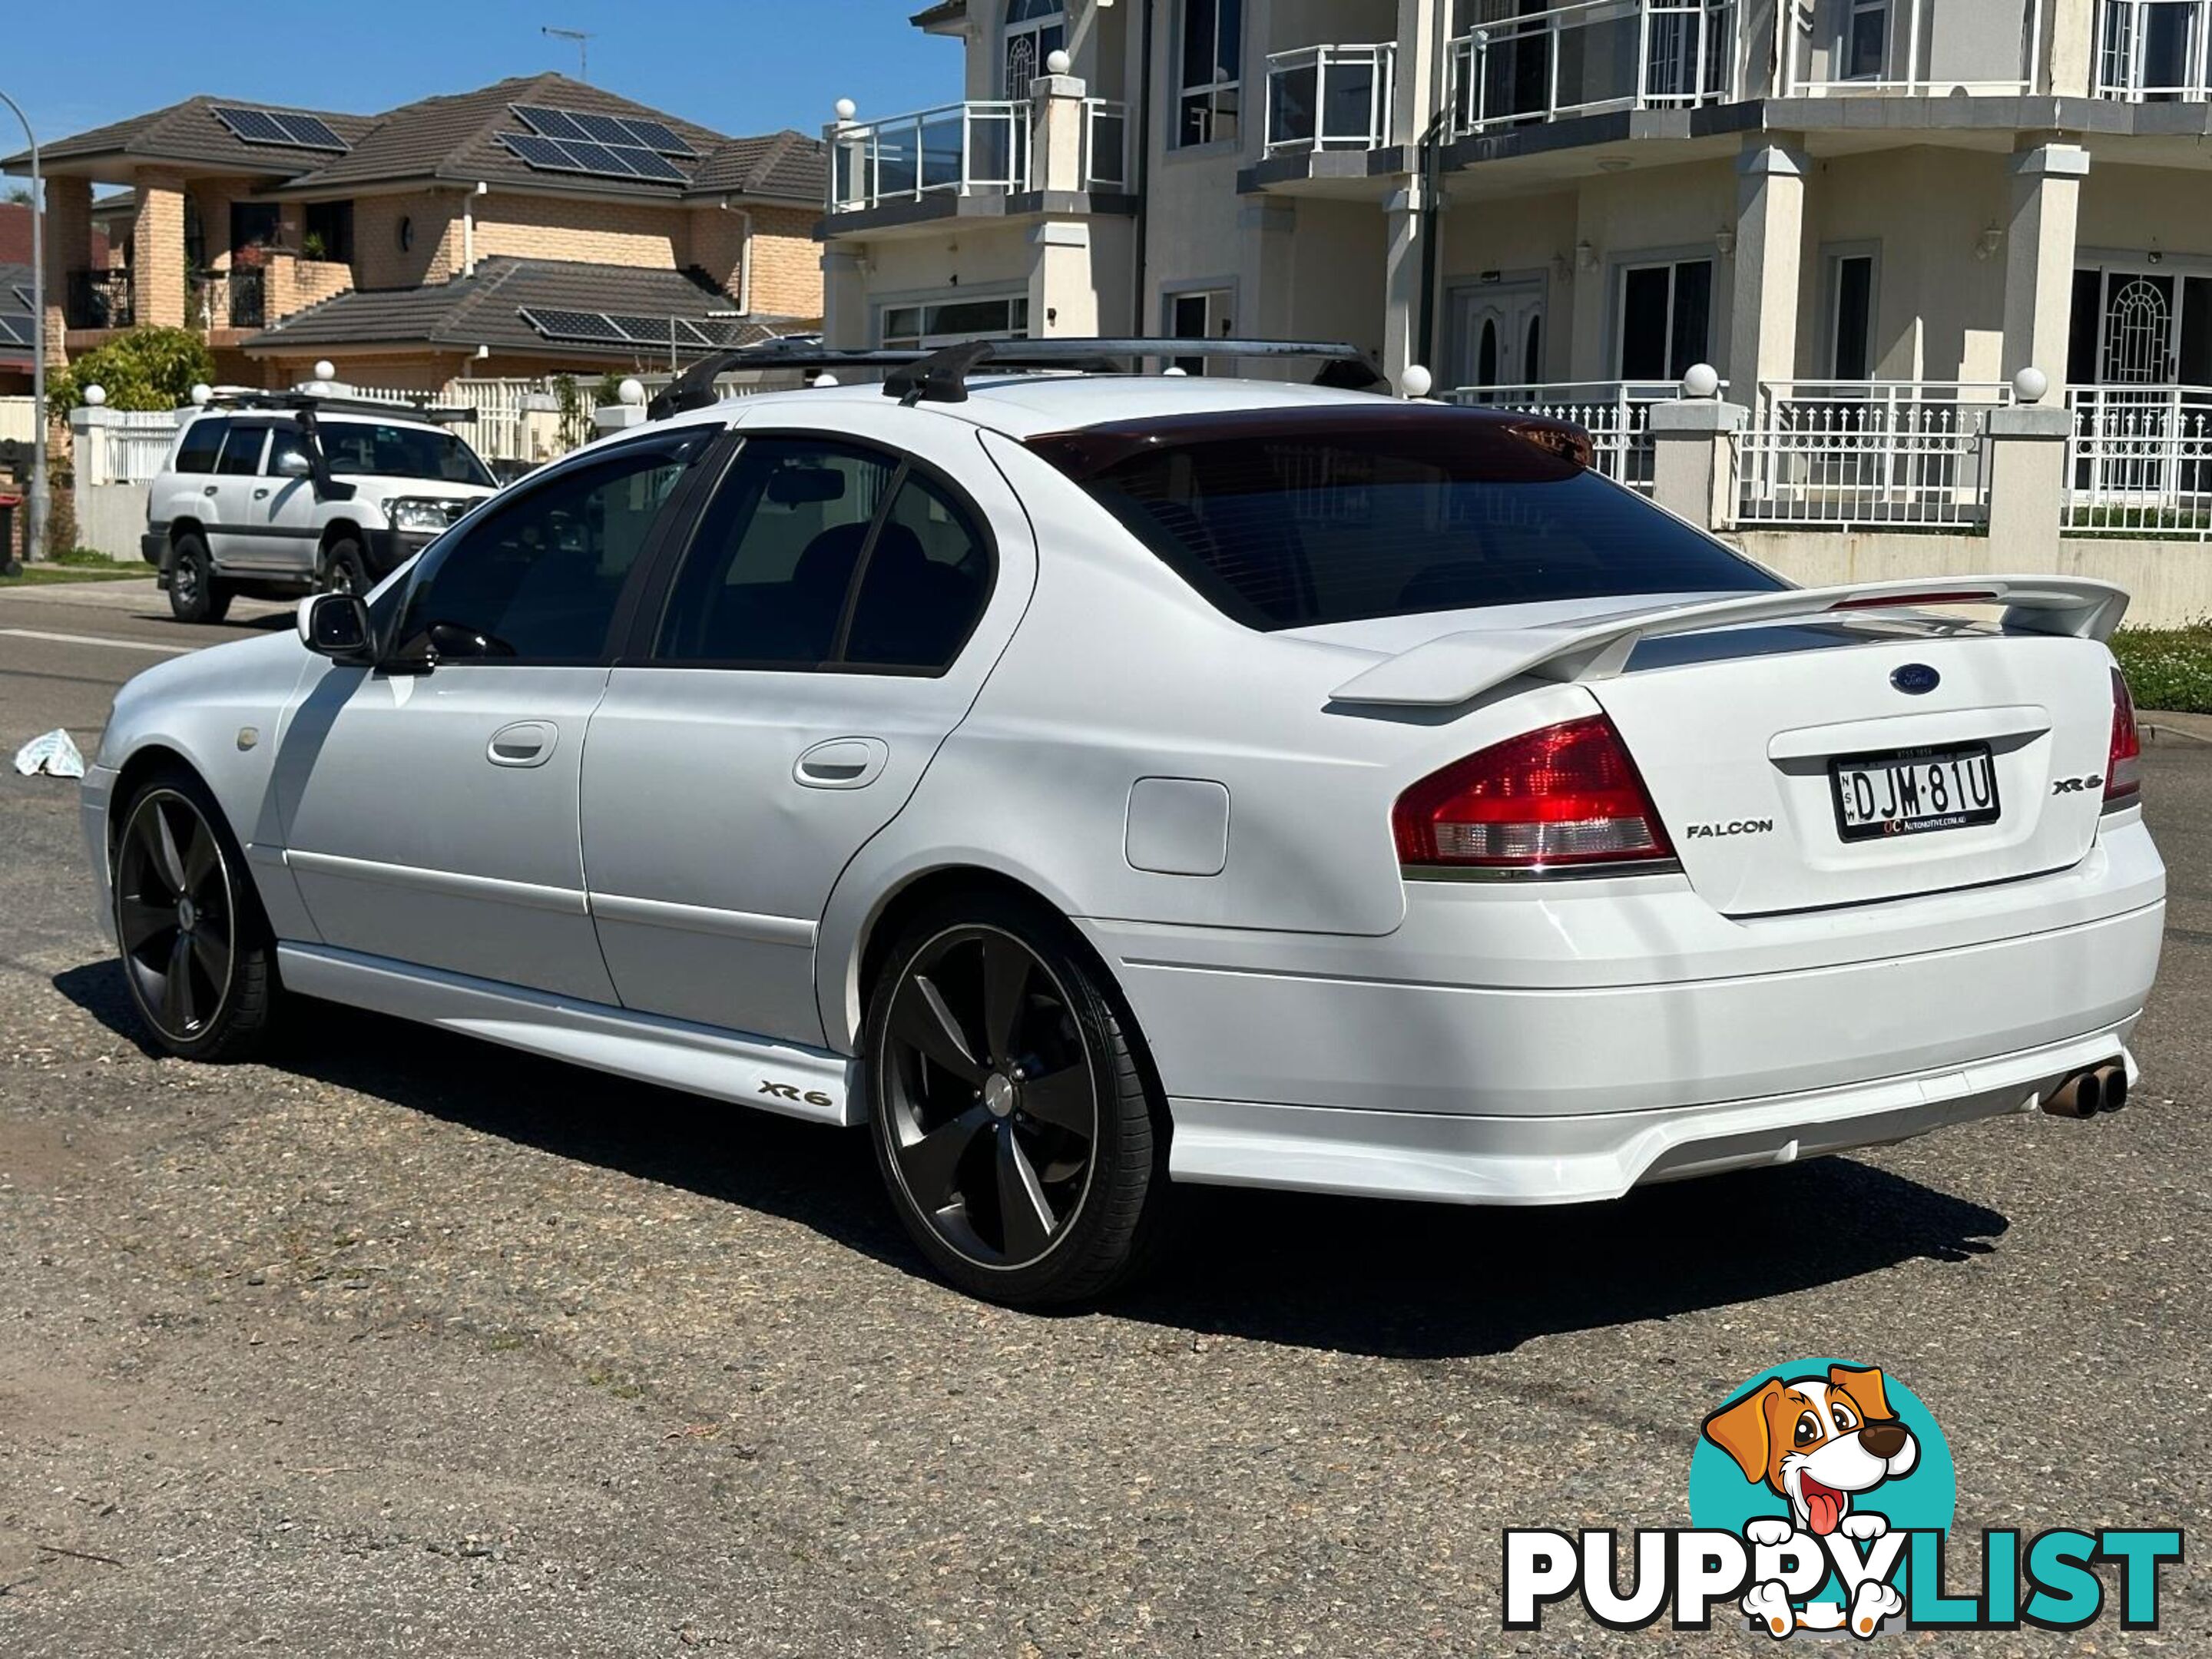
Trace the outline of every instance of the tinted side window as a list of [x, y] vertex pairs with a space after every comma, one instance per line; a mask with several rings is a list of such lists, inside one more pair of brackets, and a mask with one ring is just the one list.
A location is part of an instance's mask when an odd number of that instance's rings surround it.
[[264, 463], [264, 471], [272, 476], [278, 475], [280, 459], [289, 453], [306, 456], [307, 451], [304, 438], [295, 427], [279, 426], [272, 428], [270, 445]]
[[262, 449], [269, 430], [265, 426], [234, 424], [224, 439], [215, 470], [220, 474], [235, 476], [252, 476], [258, 471]]
[[992, 569], [988, 548], [967, 512], [939, 485], [918, 473], [909, 472], [895, 497], [871, 550], [855, 600], [843, 660], [853, 664], [935, 670], [949, 665], [970, 632], [988, 596]]
[[618, 596], [661, 507], [707, 438], [649, 444], [550, 477], [498, 507], [446, 543], [416, 580], [398, 631], [398, 655], [561, 662], [599, 659]]
[[180, 473], [202, 474], [212, 473], [231, 422], [218, 418], [203, 418], [193, 422], [186, 429], [179, 443], [174, 470]]
[[896, 463], [873, 452], [830, 441], [791, 438], [761, 438], [747, 441], [701, 525], [670, 595], [655, 641], [654, 658], [661, 661], [818, 665], [831, 656], [850, 585], [874, 518], [896, 473]]

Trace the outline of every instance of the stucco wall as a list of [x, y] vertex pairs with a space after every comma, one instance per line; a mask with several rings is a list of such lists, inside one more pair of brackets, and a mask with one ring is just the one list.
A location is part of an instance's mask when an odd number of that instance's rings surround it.
[[[1910, 578], [1986, 574], [2012, 563], [1994, 556], [1988, 537], [1897, 532], [1743, 532], [1726, 538], [1754, 559], [1796, 582], [1812, 586]], [[2212, 617], [2212, 544], [2141, 539], [2068, 538], [2059, 539], [2055, 556], [2045, 552], [2033, 561], [2035, 568], [2116, 583], [2133, 596], [2125, 621], [2134, 626], [2172, 627]]]

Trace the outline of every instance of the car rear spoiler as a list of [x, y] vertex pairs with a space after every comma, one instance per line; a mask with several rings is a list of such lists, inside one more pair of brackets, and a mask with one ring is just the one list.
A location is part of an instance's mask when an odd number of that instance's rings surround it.
[[1637, 647], [1646, 640], [1756, 624], [1809, 621], [1837, 614], [1963, 606], [2000, 606], [2007, 629], [2107, 641], [2130, 602], [2125, 590], [2094, 580], [2039, 576], [1979, 576], [1948, 584], [1924, 580], [1844, 585], [1697, 602], [1551, 626], [1455, 633], [1428, 641], [1363, 671], [1331, 693], [1335, 702], [1387, 706], [1441, 707], [1456, 705], [1522, 675], [1568, 683], [1614, 677], [1623, 672]]

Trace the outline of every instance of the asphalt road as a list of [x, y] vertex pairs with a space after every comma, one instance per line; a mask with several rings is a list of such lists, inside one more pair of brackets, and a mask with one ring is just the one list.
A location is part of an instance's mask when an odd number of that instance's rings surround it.
[[[1698, 1423], [1744, 1378], [1784, 1358], [1833, 1354], [1885, 1366], [1936, 1413], [1958, 1463], [1958, 1528], [2204, 1525], [2212, 1509], [2212, 744], [2172, 738], [2148, 754], [2148, 808], [2174, 872], [2166, 969], [2139, 1039], [2144, 1084], [2126, 1113], [2087, 1125], [2019, 1116], [1862, 1156], [1652, 1190], [1606, 1209], [1496, 1213], [1194, 1190], [1184, 1249], [1161, 1279], [1106, 1312], [1046, 1319], [981, 1308], [929, 1281], [879, 1199], [862, 1138], [716, 1108], [347, 1010], [307, 1005], [271, 1064], [207, 1069], [150, 1056], [93, 927], [70, 785], [0, 776], [0, 1655], [593, 1654], [1541, 1653], [1744, 1650], [1748, 1633], [1614, 1635], [1565, 1612], [1535, 1636], [1501, 1634], [1498, 1583], [1502, 1528], [1686, 1525], [1686, 1475]], [[65, 724], [89, 752], [115, 685], [169, 648], [247, 629], [185, 630], [147, 586], [0, 591], [0, 746]], [[2212, 1652], [2211, 1538], [2166, 1581], [2162, 1632], [1885, 1638], [1912, 1651]], [[1954, 1539], [1954, 1576], [1976, 1572], [1978, 1549]]]

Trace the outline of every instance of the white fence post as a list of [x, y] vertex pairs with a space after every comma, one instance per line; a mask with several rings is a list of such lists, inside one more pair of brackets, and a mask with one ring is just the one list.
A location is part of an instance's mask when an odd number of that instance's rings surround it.
[[2040, 406], [2049, 382], [2042, 372], [2029, 367], [2014, 378], [2018, 404], [1990, 411], [1985, 429], [1990, 454], [1988, 549], [1993, 568], [2037, 569], [2056, 566], [2067, 495], [2067, 459], [2074, 419], [2066, 408]]
[[111, 455], [110, 432], [119, 424], [119, 412], [106, 408], [81, 405], [70, 410], [68, 419], [71, 432], [76, 478], [79, 485], [102, 485], [116, 482], [118, 458]]
[[1707, 366], [1698, 365], [1686, 377], [1682, 398], [1654, 404], [1650, 410], [1650, 428], [1654, 446], [1654, 497], [1659, 505], [1694, 523], [1717, 532], [1732, 523], [1736, 495], [1735, 457], [1736, 437], [1750, 422], [1750, 410], [1717, 398], [1718, 376]]

